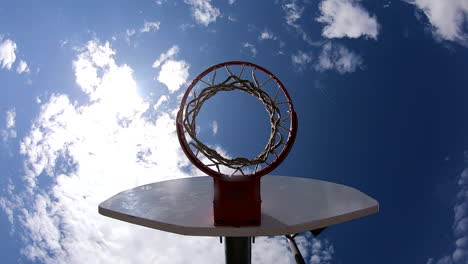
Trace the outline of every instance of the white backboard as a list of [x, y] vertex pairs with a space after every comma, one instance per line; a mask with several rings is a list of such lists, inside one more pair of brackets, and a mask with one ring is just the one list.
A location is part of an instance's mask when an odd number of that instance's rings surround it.
[[209, 177], [193, 177], [154, 183], [134, 188], [120, 193], [103, 202], [99, 206], [99, 213], [106, 216], [127, 222], [160, 230], [184, 235], [199, 236], [227, 236], [231, 237], [248, 236], [273, 236], [299, 233], [338, 224], [378, 212], [379, 208], [378, 202], [365, 194], [353, 188], [338, 184], [312, 179], [293, 177], [268, 175], [261, 178], [262, 217], [260, 226], [250, 227], [221, 227], [213, 225], [213, 179]]

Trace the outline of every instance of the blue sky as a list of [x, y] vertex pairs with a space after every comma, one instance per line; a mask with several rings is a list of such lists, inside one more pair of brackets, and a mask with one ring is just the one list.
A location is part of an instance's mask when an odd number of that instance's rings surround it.
[[[126, 224], [98, 215], [97, 205], [117, 192], [150, 182], [200, 175], [188, 162], [178, 144], [174, 120], [180, 97], [191, 80], [209, 66], [228, 60], [245, 60], [261, 65], [277, 75], [290, 92], [299, 120], [299, 132], [293, 151], [274, 174], [314, 178], [348, 185], [357, 188], [378, 200], [381, 208], [378, 214], [329, 228], [316, 239], [307, 234], [299, 237], [299, 245], [308, 263], [418, 263], [435, 264], [468, 263], [468, 108], [468, 73], [468, 2], [464, 0], [441, 1], [437, 0], [279, 0], [275, 1], [209, 0], [149, 1], [10, 1], [0, 3], [0, 243], [0, 258], [6, 263], [223, 263], [223, 247], [216, 238], [184, 237]], [[268, 129], [261, 107], [253, 98], [235, 94], [213, 98], [199, 124], [201, 133], [228, 154], [256, 153], [259, 143], [266, 140], [262, 129]], [[254, 263], [293, 263], [285, 237], [257, 238], [253, 248]], [[246, 113], [256, 113], [247, 118], [238, 118]]]

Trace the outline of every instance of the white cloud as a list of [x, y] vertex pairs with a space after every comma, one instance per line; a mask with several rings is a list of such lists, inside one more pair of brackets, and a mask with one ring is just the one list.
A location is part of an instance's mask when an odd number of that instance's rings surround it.
[[1, 68], [7, 68], [9, 71], [16, 59], [16, 56], [15, 51], [17, 47], [16, 43], [9, 39], [7, 39], [0, 43], [0, 58]]
[[18, 65], [16, 70], [18, 74], [25, 73], [31, 72], [30, 71], [30, 70], [27, 64], [24, 60], [20, 60], [19, 64]]
[[340, 45], [332, 45], [332, 43], [326, 43], [323, 47], [317, 63], [316, 62], [315, 69], [318, 71], [322, 71], [334, 69], [341, 73], [341, 74], [353, 72], [358, 68], [363, 67], [363, 62], [362, 57], [350, 51], [346, 48]]
[[140, 30], [140, 32], [145, 33], [143, 32], [148, 32], [152, 31], [154, 32], [158, 30], [159, 30], [160, 26], [160, 22], [159, 21], [155, 22], [151, 22], [145, 21], [144, 25]]
[[137, 87], [132, 75], [134, 71], [127, 65], [117, 65], [113, 57], [115, 52], [110, 46], [109, 41], [102, 45], [96, 41], [89, 41], [86, 47], [77, 57], [73, 64], [75, 71], [76, 82], [80, 89], [87, 94], [91, 102], [99, 101], [101, 106], [107, 107], [109, 111], [118, 111], [119, 117], [126, 118], [135, 114], [146, 106], [137, 95]]
[[159, 107], [164, 103], [168, 101], [169, 97], [165, 95], [162, 95], [158, 100], [154, 106], [153, 105], [154, 110], [158, 110]]
[[134, 29], [128, 29], [125, 31], [124, 38], [126, 42], [129, 46], [132, 45], [135, 47], [136, 47], [136, 44], [134, 43], [132, 43], [132, 39], [136, 36], [137, 31]]
[[[13, 210], [11, 206], [12, 203], [4, 197], [0, 197], [0, 208], [6, 213], [8, 220], [12, 226], [14, 223], [14, 219]], [[14, 232], [14, 227], [12, 227], [12, 232], [10, 233]]]
[[215, 120], [213, 120], [211, 124], [212, 132], [213, 135], [216, 135], [218, 131], [218, 122]]
[[231, 15], [229, 15], [228, 18], [228, 20], [232, 22], [236, 22], [237, 20], [237, 18], [235, 16]]
[[10, 129], [15, 127], [16, 117], [16, 112], [14, 108], [8, 111], [7, 110], [6, 117], [6, 128]]
[[60, 40], [59, 42], [62, 49], [65, 45], [67, 45], [69, 41], [68, 39], [67, 39], [63, 40]]
[[442, 1], [438, 0], [408, 0], [409, 3], [413, 4], [423, 11], [429, 20], [433, 28], [432, 29], [434, 36], [438, 39], [461, 42], [461, 44], [468, 45], [468, 33], [464, 31], [466, 23], [468, 23], [468, 1], [464, 0], [446, 0]]
[[312, 61], [312, 57], [310, 53], [306, 53], [300, 50], [295, 54], [291, 55], [291, 60], [294, 66], [296, 66], [298, 69], [303, 70], [306, 66], [308, 64]]
[[[468, 263], [468, 167], [463, 170], [457, 182], [458, 186], [458, 192], [456, 196], [455, 204], [453, 209], [454, 211], [454, 221], [452, 226], [454, 238], [454, 247], [452, 252], [442, 257], [436, 261], [434, 258], [429, 258], [426, 264], [449, 264]], [[468, 161], [468, 152], [465, 152], [465, 160]]]
[[178, 61], [174, 60], [167, 60], [161, 67], [161, 69], [157, 78], [158, 81], [166, 85], [170, 92], [172, 93], [176, 91], [184, 84], [185, 84], [189, 76], [188, 71], [190, 67], [188, 63], [182, 60]]
[[230, 5], [234, 4], [236, 0], [228, 0], [228, 1]]
[[[178, 143], [175, 127], [175, 109], [161, 113], [154, 119], [145, 117], [144, 113], [151, 110], [148, 102], [138, 95], [130, 67], [116, 63], [114, 59], [115, 52], [108, 43], [102, 44], [97, 41], [90, 41], [73, 62], [77, 86], [90, 97], [90, 101], [80, 105], [65, 94], [54, 94], [44, 102], [26, 137], [21, 140], [21, 153], [24, 157], [25, 179], [29, 192], [26, 196], [21, 188], [15, 192], [15, 188], [9, 188], [7, 195], [0, 198], [0, 206], [17, 225], [23, 247], [21, 254], [33, 262], [48, 263], [190, 263], [222, 263], [224, 259], [224, 245], [218, 244], [218, 238], [181, 236], [141, 227], [104, 217], [97, 213], [98, 204], [116, 193], [143, 184], [175, 178], [190, 177], [186, 169], [189, 164]], [[256, 263], [294, 263], [283, 237], [272, 238], [260, 237], [253, 246], [252, 257]], [[35, 184], [42, 177], [51, 179], [49, 186]], [[90, 82], [82, 79], [87, 76], [92, 77]], [[117, 98], [109, 90], [118, 92]]]
[[252, 44], [248, 42], [244, 42], [246, 43], [242, 43], [242, 47], [245, 48], [249, 49], [252, 54], [252, 57], [255, 57], [257, 54], [257, 50], [255, 46], [255, 45]]
[[285, 11], [286, 15], [285, 17], [286, 21], [287, 24], [294, 27], [299, 27], [299, 26], [296, 22], [300, 19], [304, 9], [298, 6], [295, 0], [292, 1], [283, 5], [283, 10]]
[[325, 240], [321, 240], [314, 238], [312, 241], [312, 247], [311, 245], [312, 250], [310, 260], [311, 263], [324, 264], [331, 263], [334, 254], [334, 250], [333, 245], [331, 245], [329, 241]]
[[133, 36], [136, 32], [134, 29], [127, 29], [126, 32], [127, 37], [129, 37]]
[[185, 24], [182, 24], [179, 26], [181, 30], [186, 31], [191, 28], [193, 28], [196, 26], [193, 24], [187, 23], [183, 23]]
[[179, 47], [177, 45], [173, 45], [167, 52], [160, 54], [159, 58], [153, 63], [153, 68], [158, 68], [161, 66], [157, 79], [160, 82], [166, 85], [171, 93], [176, 91], [184, 84], [185, 84], [189, 76], [188, 72], [190, 65], [186, 61], [182, 60], [173, 60], [172, 58], [177, 55], [179, 51]]
[[322, 36], [329, 38], [341, 38], [345, 37], [352, 38], [357, 38], [361, 36], [369, 37], [377, 40], [379, 25], [375, 16], [370, 16], [368, 12], [359, 4], [359, 0], [323, 0], [320, 4], [319, 8], [322, 15], [316, 19], [319, 22], [326, 24], [322, 32]]
[[179, 51], [179, 47], [176, 45], [174, 45], [165, 53], [160, 54], [159, 58], [156, 60], [155, 61], [152, 66], [153, 68], [157, 68], [163, 63], [167, 60], [172, 58], [176, 55], [177, 55]]
[[15, 129], [16, 117], [16, 112], [15, 108], [8, 110], [5, 115], [5, 129], [1, 129], [0, 133], [2, 136], [3, 141], [5, 142], [12, 138], [16, 138], [17, 134]]
[[301, 18], [304, 11], [304, 8], [299, 6], [297, 3], [297, 0], [289, 0], [289, 2], [283, 5], [282, 6], [284, 13], [285, 11], [285, 16], [286, 22], [289, 26], [293, 27], [301, 37], [307, 44], [315, 46], [319, 44], [315, 42], [309, 37], [309, 36], [299, 23], [299, 21]]
[[259, 39], [263, 40], [267, 40], [269, 39], [274, 40], [278, 39], [277, 38], [272, 32], [267, 29], [266, 29], [262, 31], [259, 36]]
[[218, 8], [213, 7], [211, 4], [211, 0], [184, 0], [185, 3], [191, 5], [192, 7], [192, 14], [198, 23], [208, 26], [211, 23], [215, 22], [216, 20], [221, 14]]

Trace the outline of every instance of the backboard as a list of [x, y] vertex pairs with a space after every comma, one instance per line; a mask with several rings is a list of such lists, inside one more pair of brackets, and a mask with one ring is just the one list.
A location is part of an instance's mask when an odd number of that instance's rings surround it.
[[378, 212], [379, 208], [378, 202], [365, 194], [351, 187], [319, 180], [305, 178], [267, 175], [261, 179], [261, 225], [257, 226], [242, 227], [218, 226], [213, 225], [213, 179], [209, 177], [192, 177], [153, 183], [134, 188], [120, 193], [99, 204], [99, 213], [103, 215], [123, 221], [151, 228], [183, 235], [202, 236], [247, 237], [286, 235], [313, 230], [341, 223], [362, 217]]

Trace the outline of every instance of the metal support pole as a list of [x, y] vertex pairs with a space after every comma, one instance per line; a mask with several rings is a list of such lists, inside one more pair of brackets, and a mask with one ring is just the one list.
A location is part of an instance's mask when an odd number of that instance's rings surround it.
[[251, 237], [225, 237], [225, 264], [251, 264]]
[[287, 238], [290, 246], [290, 248], [294, 256], [294, 258], [297, 264], [305, 264], [305, 262], [301, 253], [297, 246], [296, 242], [295, 242], [294, 238], [297, 234], [293, 236], [286, 235]]

